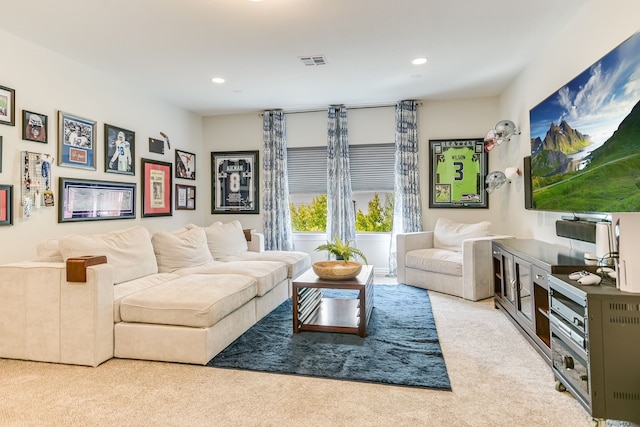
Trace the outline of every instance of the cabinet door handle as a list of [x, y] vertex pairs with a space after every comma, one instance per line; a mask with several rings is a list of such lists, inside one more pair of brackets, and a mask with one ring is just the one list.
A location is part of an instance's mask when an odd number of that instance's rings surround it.
[[541, 280], [544, 279], [544, 276], [539, 274], [537, 274], [536, 277], [537, 280]]

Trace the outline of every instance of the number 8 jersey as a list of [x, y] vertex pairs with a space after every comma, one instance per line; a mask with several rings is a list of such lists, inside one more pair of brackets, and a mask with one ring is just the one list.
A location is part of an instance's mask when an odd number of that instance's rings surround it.
[[249, 200], [250, 196], [250, 190], [249, 186], [251, 182], [252, 173], [250, 163], [243, 159], [226, 159], [219, 164], [218, 169], [219, 188], [222, 193], [220, 198], [222, 206], [248, 206], [252, 205], [252, 200]]

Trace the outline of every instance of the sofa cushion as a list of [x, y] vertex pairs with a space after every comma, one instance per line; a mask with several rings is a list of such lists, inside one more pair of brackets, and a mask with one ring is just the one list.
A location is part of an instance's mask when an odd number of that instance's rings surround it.
[[228, 262], [235, 261], [278, 261], [286, 263], [288, 267], [288, 278], [294, 278], [311, 267], [311, 263], [309, 254], [297, 251], [280, 251], [272, 250], [274, 251], [252, 252], [249, 251], [235, 256], [224, 256], [217, 259], [220, 261]]
[[63, 262], [64, 260], [59, 247], [59, 240], [55, 239], [49, 239], [38, 243], [36, 248], [37, 254], [37, 261], [42, 262]]
[[215, 222], [209, 226], [204, 228], [206, 234], [208, 247], [213, 258], [217, 259], [224, 256], [234, 256], [239, 255], [248, 251], [248, 245], [241, 224], [238, 220], [234, 220], [225, 224], [219, 222]]
[[114, 302], [113, 306], [114, 314], [114, 324], [122, 321], [120, 313], [120, 306], [121, 300], [130, 295], [153, 287], [166, 282], [180, 277], [179, 275], [167, 273], [160, 273], [158, 274], [150, 275], [119, 284], [113, 287], [114, 291]]
[[210, 327], [251, 300], [256, 296], [256, 281], [248, 276], [216, 274], [208, 275], [193, 274], [166, 282], [149, 289], [135, 293], [123, 299], [120, 305], [120, 312], [123, 322], [132, 322], [171, 325], [204, 328]]
[[406, 267], [419, 270], [456, 276], [462, 276], [462, 263], [463, 257], [461, 252], [447, 250], [445, 249], [420, 249], [407, 252], [405, 256]]
[[138, 226], [132, 228], [101, 234], [84, 236], [74, 235], [62, 237], [59, 241], [60, 251], [65, 262], [68, 258], [89, 255], [106, 255], [108, 264], [114, 266], [114, 283], [116, 284], [157, 273], [158, 269], [150, 235], [146, 228]]
[[287, 279], [288, 273], [288, 267], [286, 263], [273, 261], [231, 262], [222, 262], [212, 261], [210, 264], [178, 270], [173, 273], [183, 276], [190, 274], [239, 274], [248, 276], [254, 278], [257, 283], [257, 296], [263, 296], [283, 281]]
[[467, 239], [472, 238], [485, 237], [490, 235], [491, 223], [487, 221], [472, 224], [456, 223], [446, 218], [439, 218], [436, 222], [434, 229], [433, 240], [433, 247], [439, 249], [444, 249], [461, 252], [462, 250], [462, 242]]
[[182, 268], [187, 268], [201, 266], [213, 261], [213, 259], [207, 245], [207, 237], [203, 229], [194, 225], [190, 224], [183, 228], [171, 232], [163, 231], [158, 231], [153, 234], [152, 238], [152, 242], [158, 266], [159, 273], [169, 273]]

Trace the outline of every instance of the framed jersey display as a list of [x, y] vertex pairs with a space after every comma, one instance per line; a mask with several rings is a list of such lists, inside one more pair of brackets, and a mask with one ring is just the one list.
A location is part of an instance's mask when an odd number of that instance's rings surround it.
[[488, 155], [484, 148], [484, 142], [483, 138], [473, 139], [430, 140], [430, 167], [429, 208], [488, 208], [488, 197], [485, 188], [485, 180], [488, 169]]
[[258, 183], [258, 151], [242, 151], [238, 152], [211, 152], [212, 170], [212, 213], [259, 213]]

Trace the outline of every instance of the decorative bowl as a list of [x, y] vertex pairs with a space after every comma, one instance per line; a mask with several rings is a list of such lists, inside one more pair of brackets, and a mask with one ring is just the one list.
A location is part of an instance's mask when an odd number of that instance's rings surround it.
[[360, 272], [362, 268], [362, 263], [355, 261], [351, 261], [334, 260], [330, 261], [323, 261], [314, 263], [312, 267], [316, 275], [322, 279], [329, 280], [345, 280], [355, 278]]

